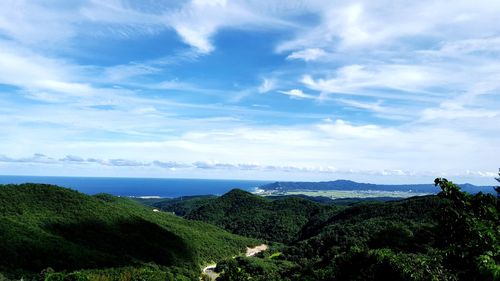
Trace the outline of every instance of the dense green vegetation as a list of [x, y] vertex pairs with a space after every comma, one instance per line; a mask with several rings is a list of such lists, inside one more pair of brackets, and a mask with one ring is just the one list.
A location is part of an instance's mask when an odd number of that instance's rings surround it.
[[188, 221], [167, 213], [153, 211], [126, 198], [119, 198], [104, 194], [88, 196], [72, 190], [49, 185], [31, 184], [0, 186], [0, 270], [1, 276], [33, 278], [40, 275], [48, 280], [124, 280], [195, 280], [200, 274], [200, 265], [243, 252], [247, 245], [258, 244], [258, 241], [233, 235], [214, 226], [202, 222]]
[[228, 259], [218, 264], [217, 270], [221, 272], [220, 280], [230, 281], [239, 280], [247, 280], [251, 276], [252, 280], [468, 280], [500, 280], [500, 235], [498, 199], [491, 194], [480, 194], [471, 195], [461, 191], [459, 187], [443, 179], [437, 179], [436, 184], [443, 190], [436, 196], [417, 197], [395, 202], [359, 204], [333, 213], [327, 219], [305, 227], [301, 240], [270, 250], [260, 257]]
[[217, 225], [231, 232], [249, 237], [265, 239], [271, 241], [290, 243], [298, 240], [301, 236], [302, 230], [310, 223], [321, 220], [329, 212], [336, 209], [333, 207], [328, 207], [302, 198], [292, 197], [288, 197], [278, 200], [272, 200], [258, 196], [242, 190], [235, 189], [222, 196], [203, 205], [187, 214], [186, 218], [194, 220], [200, 220]]
[[[497, 197], [500, 197], [500, 186], [497, 186], [494, 188], [497, 194]], [[497, 177], [498, 178], [494, 178], [500, 183], [500, 177]], [[500, 168], [499, 170], [499, 176], [500, 176]]]
[[134, 198], [132, 199], [141, 203], [158, 209], [167, 212], [171, 212], [179, 216], [184, 216], [193, 210], [197, 209], [200, 207], [217, 198], [217, 196], [213, 195], [201, 195], [197, 196], [186, 196], [175, 198], [149, 199]]
[[[165, 212], [170, 212], [182, 217], [187, 216], [189, 217], [189, 213], [196, 210], [202, 206], [207, 204], [217, 199], [218, 197], [214, 195], [198, 195], [196, 196], [186, 196], [175, 198], [130, 198], [133, 200], [147, 206], [158, 209]], [[361, 203], [372, 202], [382, 202], [400, 200], [404, 198], [390, 197], [353, 198], [344, 198], [332, 199], [328, 197], [320, 196], [310, 196], [298, 194], [296, 195], [276, 195], [266, 196], [264, 197], [273, 200], [281, 200], [289, 198], [300, 198], [326, 205], [349, 206]]]
[[[0, 186], [0, 279], [26, 277], [36, 280], [199, 280], [201, 265], [216, 261], [220, 281], [249, 280], [333, 280], [337, 281], [350, 280], [500, 280], [500, 201], [498, 195], [478, 193], [473, 195], [461, 191], [460, 187], [444, 179], [436, 179], [435, 183], [441, 190], [437, 195], [417, 197], [394, 201], [379, 202], [358, 200], [342, 202], [340, 206], [323, 198], [288, 196], [265, 198], [240, 190], [233, 190], [220, 197], [200, 196], [171, 199], [136, 200], [148, 206], [140, 205], [132, 200], [105, 195], [87, 196], [72, 190], [46, 185], [25, 184]], [[260, 243], [262, 239], [269, 241], [270, 249], [253, 257], [233, 257], [247, 246]], [[152, 208], [157, 208], [168, 212], [153, 212]], [[244, 235], [251, 238], [244, 238], [233, 234]]]
[[380, 202], [395, 201], [403, 199], [398, 197], [380, 197], [358, 198], [339, 198], [333, 199], [329, 197], [323, 196], [309, 196], [301, 194], [295, 194], [293, 195], [271, 195], [265, 197], [274, 200], [278, 200], [283, 199], [289, 197], [296, 197], [305, 199], [313, 201], [319, 203], [327, 205], [345, 206], [349, 206], [354, 205], [359, 203], [374, 202]]

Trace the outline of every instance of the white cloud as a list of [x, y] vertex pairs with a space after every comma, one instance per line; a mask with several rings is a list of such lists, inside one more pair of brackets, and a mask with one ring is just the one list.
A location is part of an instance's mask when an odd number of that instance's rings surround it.
[[34, 153], [33, 155], [28, 157], [14, 158], [3, 155], [0, 154], [0, 162], [15, 163], [33, 163], [46, 164], [50, 164], [57, 163], [57, 160], [53, 158], [40, 153]]
[[[54, 136], [44, 139], [37, 139], [35, 145], [23, 141], [17, 145], [10, 144], [11, 151], [30, 151], [26, 148], [42, 149], [52, 156], [18, 157], [0, 157], [0, 162], [58, 164], [63, 162], [73, 165], [99, 165], [117, 167], [159, 167], [165, 169], [223, 170], [244, 171], [267, 171], [294, 172], [311, 179], [320, 178], [322, 173], [329, 173], [333, 177], [350, 172], [355, 179], [362, 175], [406, 176], [407, 180], [415, 176], [435, 177], [441, 174], [480, 177], [491, 171], [486, 167], [496, 167], [494, 155], [498, 155], [498, 136], [494, 137], [495, 142], [489, 137], [461, 131], [460, 124], [450, 127], [447, 123], [440, 125], [418, 124], [396, 128], [372, 124], [356, 124], [339, 119], [318, 123], [312, 126], [230, 127], [207, 131], [200, 128], [184, 135], [160, 141], [90, 141], [77, 143]], [[71, 150], [76, 151], [87, 157], [58, 155], [62, 152]], [[482, 171], [483, 174], [465, 173], [465, 167], [472, 171]], [[465, 166], [460, 159], [468, 159]], [[19, 150], [17, 146], [24, 147]]]
[[129, 80], [134, 77], [152, 74], [157, 73], [161, 70], [159, 68], [152, 65], [136, 63], [131, 63], [126, 65], [118, 65], [106, 68], [104, 71], [105, 81], [110, 82], [123, 82]]
[[[387, 0], [375, 1], [200, 1], [195, 0], [180, 2], [157, 2], [146, 5], [122, 1], [83, 1], [73, 5], [55, 5], [26, 1], [2, 1], [0, 5], [0, 83], [15, 87], [15, 91], [5, 90], [0, 101], [1, 146], [10, 156], [0, 156], [0, 160], [11, 165], [75, 165], [127, 169], [174, 169], [270, 171], [274, 170], [313, 173], [340, 171], [392, 175], [430, 174], [437, 171], [450, 174], [461, 174], [467, 168], [470, 176], [492, 175], [488, 171], [498, 164], [493, 156], [498, 155], [500, 72], [499, 62], [500, 4], [494, 1], [403, 1], [395, 3]], [[289, 68], [291, 63], [276, 63], [254, 75], [264, 78], [261, 85], [234, 91], [214, 89], [193, 83], [186, 77], [161, 76], [167, 72], [175, 74], [175, 66], [194, 62], [217, 49], [217, 33], [227, 29], [264, 34], [276, 39], [269, 30], [285, 31], [276, 47], [276, 58], [307, 60], [300, 68]], [[116, 36], [127, 40], [142, 36], [154, 36], [160, 32], [177, 32], [179, 39], [194, 49], [168, 57], [136, 62], [125, 61], [110, 67], [83, 65], [67, 54], [80, 51], [76, 38], [91, 40]], [[317, 107], [319, 113], [281, 109], [275, 95], [250, 95], [256, 92], [266, 93], [278, 89], [291, 89], [278, 92], [293, 98], [325, 101], [308, 105]], [[227, 103], [244, 101], [246, 97], [256, 98], [250, 103], [266, 107], [248, 108], [242, 102], [236, 106]], [[191, 91], [204, 95], [202, 102], [187, 94]], [[372, 116], [382, 116], [391, 120], [378, 121]], [[26, 96], [32, 100], [15, 103]], [[335, 121], [317, 122], [328, 117]], [[51, 156], [38, 154], [26, 157], [39, 151]], [[154, 75], [162, 78], [148, 80]]]
[[258, 88], [258, 92], [261, 93], [266, 93], [274, 89], [275, 89], [276, 83], [273, 79], [263, 79], [262, 83]]
[[380, 113], [387, 113], [391, 110], [389, 109], [381, 106], [382, 102], [380, 100], [374, 103], [362, 102], [354, 100], [342, 99], [337, 99], [336, 101], [340, 102], [349, 106], [351, 106], [357, 108], [364, 109]]
[[184, 42], [194, 47], [200, 52], [205, 54], [212, 52], [215, 48], [211, 41], [211, 37], [221, 28], [226, 28], [249, 29], [257, 27], [274, 29], [286, 26], [290, 26], [290, 24], [278, 18], [268, 16], [264, 10], [260, 8], [258, 4], [254, 6], [243, 1], [200, 1], [194, 0], [183, 6], [179, 11], [165, 15], [164, 22], [169, 26], [175, 29]]
[[21, 87], [34, 87], [47, 81], [54, 81], [62, 79], [70, 71], [67, 65], [63, 62], [38, 55], [24, 49], [20, 45], [11, 44], [6, 41], [0, 41], [0, 82], [4, 84], [15, 85]]
[[[77, 10], [77, 14], [84, 20], [89, 23], [105, 24], [114, 24], [118, 27], [122, 26], [126, 31], [125, 27], [132, 28], [132, 31], [145, 30], [151, 30], [152, 27], [161, 27], [161, 17], [158, 13], [168, 7], [158, 7], [151, 3], [148, 3], [153, 9], [158, 8], [158, 10], [149, 12], [138, 8], [134, 9], [132, 5], [127, 5], [127, 1], [114, 0], [106, 1], [101, 1], [91, 0], [89, 1], [84, 1], [84, 4]], [[142, 5], [138, 5], [135, 7], [139, 7]]]
[[316, 97], [305, 93], [302, 90], [298, 89], [291, 89], [293, 90], [285, 91], [278, 91], [281, 93], [288, 96], [292, 99], [316, 99]]
[[326, 54], [327, 53], [323, 50], [318, 48], [310, 48], [299, 51], [296, 51], [287, 56], [287, 59], [291, 60], [296, 59], [301, 59], [307, 62], [308, 61], [314, 61], [325, 56]]
[[[452, 82], [445, 80], [446, 74], [440, 73], [441, 70], [430, 67], [415, 65], [348, 65], [338, 69], [333, 77], [315, 79], [309, 75], [304, 75], [300, 81], [309, 88], [327, 94], [334, 94], [332, 93], [359, 95], [378, 96], [373, 90], [382, 89], [389, 90], [395, 90], [413, 93], [427, 93], [429, 87], [438, 86]], [[400, 98], [405, 99], [409, 96], [401, 96], [399, 93], [392, 98]], [[392, 97], [389, 93], [378, 94], [383, 97]]]
[[427, 121], [443, 119], [486, 119], [490, 119], [495, 117], [500, 116], [500, 112], [496, 111], [481, 109], [471, 109], [460, 107], [459, 108], [453, 107], [442, 106], [438, 108], [428, 108], [422, 111], [421, 121]]
[[186, 43], [193, 46], [198, 49], [202, 53], [209, 53], [214, 50], [214, 46], [210, 42], [208, 38], [217, 30], [213, 27], [201, 27], [196, 29], [184, 26], [180, 24], [175, 26], [175, 28], [178, 33], [183, 39]]
[[87, 77], [87, 70], [83, 67], [69, 63], [63, 60], [37, 54], [25, 49], [21, 46], [0, 40], [0, 83], [16, 87], [22, 89], [24, 94], [31, 98], [48, 102], [55, 102], [84, 99], [98, 101], [103, 101], [103, 94], [109, 98], [113, 96], [128, 96], [127, 90], [116, 89], [109, 87], [96, 87], [89, 83]]
[[83, 163], [82, 162], [86, 161], [83, 158], [75, 155], [67, 155], [63, 158], [59, 159], [59, 161], [64, 162]]
[[343, 120], [338, 119], [334, 122], [329, 122], [322, 124], [316, 125], [319, 129], [334, 138], [348, 138], [371, 139], [377, 138], [381, 139], [386, 137], [389, 138], [396, 134], [396, 131], [392, 129], [382, 128], [376, 125], [368, 125], [354, 126]]
[[55, 41], [63, 41], [75, 35], [74, 30], [71, 25], [77, 21], [77, 17], [72, 15], [68, 15], [67, 10], [52, 7], [48, 7], [39, 2], [23, 1], [16, 1], [8, 0], [0, 2], [0, 34], [4, 34], [9, 38], [22, 43], [31, 45], [38, 44], [38, 48], [44, 48], [47, 44], [51, 45]]
[[[41, 168], [44, 170], [50, 170], [52, 166], [59, 170], [60, 167], [70, 165], [70, 169], [76, 168], [81, 171], [89, 167], [98, 168], [102, 171], [104, 169], [108, 170], [109, 172], [134, 169], [146, 167], [150, 169], [160, 168], [160, 172], [164, 173], [166, 172], [180, 174], [209, 171], [218, 173], [220, 172], [225, 173], [230, 172], [234, 174], [245, 175], [253, 175], [256, 171], [261, 177], [271, 173], [274, 177], [274, 181], [278, 177], [285, 176], [287, 180], [294, 176], [300, 176], [295, 179], [313, 179], [319, 176], [324, 179], [331, 179], [337, 177], [363, 177], [368, 176], [372, 179], [384, 179], [381, 183], [387, 183], [387, 178], [393, 179], [413, 177], [422, 178], [432, 178], [438, 176], [446, 176], [481, 179], [482, 178], [492, 178], [496, 176], [497, 172], [476, 170], [429, 172], [417, 172], [408, 170], [392, 169], [365, 169], [361, 168], [349, 169], [341, 169], [331, 166], [289, 166], [263, 165], [259, 163], [223, 163], [215, 161], [198, 161], [191, 163], [186, 163], [171, 161], [163, 161], [155, 160], [151, 162], [122, 159], [102, 159], [90, 158], [86, 159], [79, 156], [67, 156], [58, 160], [41, 154], [35, 154], [35, 156], [16, 159], [8, 157], [4, 155], [0, 155], [0, 166], [4, 163], [14, 163], [17, 165], [28, 165], [35, 169]], [[401, 183], [398, 179], [392, 183]]]
[[437, 54], [442, 55], [455, 56], [466, 55], [472, 53], [484, 53], [489, 54], [496, 53], [500, 52], [500, 37], [489, 37], [485, 38], [476, 38], [445, 42], [437, 52]]
[[[195, 1], [147, 3], [147, 5], [133, 4], [123, 1], [82, 1], [74, 5], [55, 5], [26, 1], [3, 1], [0, 5], [0, 32], [16, 41], [27, 44], [48, 43], [53, 46], [81, 34], [97, 36], [119, 36], [132, 37], [137, 34], [141, 35], [145, 33], [153, 35], [168, 28], [174, 29], [185, 42], [202, 53], [208, 53], [214, 50], [212, 38], [220, 29], [231, 28], [246, 30], [256, 28], [269, 30], [287, 28], [296, 33], [296, 38], [283, 42], [277, 47], [278, 51], [295, 51], [289, 57], [314, 58], [326, 48], [326, 52], [359, 48], [365, 49], [377, 46], [392, 46], [409, 37], [432, 37], [461, 40], [464, 35], [486, 37], [499, 31], [498, 27], [491, 23], [495, 21], [500, 10], [500, 5], [495, 2], [484, 0], [473, 2], [466, 0], [454, 1], [453, 6], [445, 1], [421, 1], [417, 2], [405, 1], [394, 3], [387, 1], [360, 1], [354, 2], [317, 0], [313, 1], [280, 1], [270, 3], [266, 1]], [[304, 14], [312, 14], [318, 17], [320, 23], [301, 23], [296, 17]]]
[[62, 44], [80, 35], [84, 35], [92, 37], [123, 37], [128, 38], [146, 34], [151, 36], [168, 29], [173, 29], [185, 43], [193, 47], [202, 54], [210, 53], [216, 48], [211, 41], [213, 36], [222, 28], [228, 28], [247, 29], [256, 27], [274, 29], [292, 25], [272, 14], [275, 7], [270, 5], [266, 9], [262, 9], [261, 3], [250, 3], [243, 1], [201, 1], [197, 0], [178, 2], [162, 2], [143, 4], [137, 3], [133, 5], [124, 1], [114, 0], [105, 2], [90, 0], [68, 5], [63, 1], [57, 5], [51, 5], [27, 1], [9, 1], [0, 2], [0, 33], [19, 43], [45, 49], [60, 48]]
[[484, 0], [473, 2], [466, 0], [458, 0], [451, 5], [446, 1], [401, 1], [396, 3], [389, 1], [359, 1], [355, 2], [335, 1], [312, 1], [309, 8], [322, 16], [320, 23], [302, 31], [297, 32], [296, 38], [281, 43], [277, 48], [279, 52], [309, 48], [316, 48], [329, 47], [329, 49], [340, 50], [358, 49], [369, 50], [380, 46], [384, 47], [402, 44], [409, 46], [403, 39], [420, 37], [457, 38], [464, 36], [472, 36], [493, 34], [499, 31], [498, 25], [490, 24], [495, 21], [495, 17], [500, 11], [500, 5], [495, 2]]
[[335, 99], [335, 101], [350, 108], [354, 108], [359, 110], [363, 110], [371, 112], [374, 116], [385, 119], [406, 121], [411, 120], [417, 115], [419, 110], [410, 107], [404, 108], [393, 106], [391, 107], [387, 106], [383, 106], [383, 100], [378, 100], [375, 102], [367, 102], [360, 100], [350, 99], [346, 99], [338, 98], [340, 99]]

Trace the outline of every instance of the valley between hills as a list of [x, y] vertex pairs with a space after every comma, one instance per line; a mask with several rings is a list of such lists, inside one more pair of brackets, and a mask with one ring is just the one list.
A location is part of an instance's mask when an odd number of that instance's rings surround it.
[[160, 198], [130, 198], [101, 194], [90, 196], [62, 187], [40, 184], [0, 185], [0, 280], [200, 280], [230, 281], [235, 280], [383, 280], [389, 277], [393, 280], [496, 280], [500, 277], [499, 198], [491, 193], [469, 194], [445, 179], [436, 179], [436, 195], [431, 195], [386, 199], [356, 198], [337, 200], [300, 195], [290, 196], [284, 195], [260, 196], [236, 188], [221, 196], [194, 196], [170, 199]]

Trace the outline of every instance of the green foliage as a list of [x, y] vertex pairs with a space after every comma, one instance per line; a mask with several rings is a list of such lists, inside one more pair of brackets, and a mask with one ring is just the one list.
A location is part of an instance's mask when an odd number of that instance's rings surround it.
[[216, 270], [221, 273], [220, 277], [216, 280], [221, 281], [247, 280], [266, 281], [271, 281], [290, 280], [289, 277], [293, 275], [293, 272], [299, 269], [295, 264], [287, 261], [280, 260], [260, 259], [239, 257], [235, 259], [230, 259], [220, 262], [217, 266]]
[[457, 272], [460, 279], [467, 280], [474, 280], [486, 278], [499, 278], [500, 264], [500, 230], [499, 219], [500, 211], [498, 201], [493, 195], [480, 193], [473, 195], [462, 192], [458, 186], [444, 179], [436, 179], [435, 184], [440, 186], [442, 190], [438, 195], [449, 203], [443, 210], [438, 218], [440, 234], [439, 245], [443, 249], [445, 257], [445, 262], [447, 266]]
[[[438, 196], [415, 197], [396, 202], [376, 203], [365, 203], [342, 209], [331, 210], [309, 221], [302, 231], [301, 238], [278, 249], [270, 249], [269, 253], [253, 258], [227, 260], [218, 267], [222, 273], [221, 280], [333, 280], [412, 280], [416, 281], [433, 280], [500, 280], [499, 254], [500, 244], [498, 199], [490, 194], [482, 194], [470, 195], [461, 191], [459, 187], [443, 179], [435, 181], [442, 189]], [[275, 257], [274, 252], [282, 253]]]
[[328, 207], [305, 199], [293, 197], [289, 197], [277, 200], [270, 200], [241, 190], [235, 189], [222, 196], [207, 203], [197, 209], [190, 212], [185, 218], [195, 220], [199, 220], [217, 225], [233, 233], [250, 237], [265, 239], [271, 241], [284, 242], [288, 243], [296, 241], [300, 238], [302, 230], [311, 220], [332, 209], [332, 207]]
[[200, 195], [196, 196], [184, 196], [176, 198], [129, 198], [132, 200], [142, 204], [148, 206], [158, 209], [165, 212], [169, 212], [173, 213], [178, 216], [185, 216], [190, 212], [196, 209], [217, 198], [217, 196], [213, 195]]
[[211, 195], [204, 195], [202, 196], [187, 196], [165, 200], [154, 203], [150, 205], [152, 206], [166, 212], [172, 212], [179, 216], [184, 216], [196, 209], [197, 209], [213, 200], [214, 200], [218, 197]]
[[[494, 188], [497, 193], [497, 198], [500, 198], [500, 186], [497, 186]], [[495, 178], [500, 184], [500, 168], [499, 170], [499, 177]]]
[[[117, 268], [116, 272], [137, 276], [146, 276], [150, 271], [167, 273], [175, 271], [174, 276], [184, 276], [190, 280], [199, 274], [199, 264], [228, 257], [243, 251], [246, 246], [258, 244], [258, 241], [233, 235], [211, 225], [201, 222], [190, 221], [165, 213], [153, 211], [130, 200], [102, 194], [91, 197], [72, 190], [49, 185], [31, 184], [22, 185], [0, 185], [0, 272], [8, 276], [15, 277], [33, 275], [49, 267], [53, 268], [56, 272], [45, 271], [52, 280], [64, 277], [64, 280], [79, 280], [85, 276], [100, 274], [95, 272], [71, 273], [85, 269]], [[120, 280], [114, 274], [115, 270], [111, 269], [103, 280]], [[160, 268], [143, 267], [151, 263], [156, 264]]]
[[440, 262], [440, 257], [432, 254], [420, 254], [399, 252], [395, 252], [389, 249], [365, 250], [354, 249], [340, 256], [332, 262], [325, 272], [318, 272], [321, 279], [326, 278], [325, 273], [332, 274], [335, 280], [385, 280], [390, 277], [390, 280], [453, 280], [452, 276], [442, 266]]
[[43, 280], [48, 281], [92, 281], [96, 280], [103, 281], [163, 281], [167, 280], [172, 281], [185, 281], [194, 280], [198, 277], [196, 273], [186, 269], [175, 267], [162, 267], [152, 264], [150, 265], [135, 267], [113, 268], [94, 270], [82, 270], [69, 273], [59, 272], [54, 272], [48, 273], [43, 276]]
[[[250, 280], [275, 281], [350, 280], [479, 281], [500, 280], [500, 253], [499, 198], [490, 194], [467, 194], [454, 184], [444, 179], [435, 179], [442, 191], [436, 196], [426, 196], [388, 202], [362, 202], [346, 207], [319, 204], [305, 198], [287, 197], [268, 199], [236, 189], [220, 197], [197, 197], [149, 202], [151, 206], [187, 215], [188, 220], [163, 212], [152, 212], [151, 207], [141, 206], [128, 199], [102, 194], [90, 197], [71, 190], [45, 185], [0, 186], [0, 271], [7, 277], [28, 277], [40, 280], [200, 280], [199, 265], [217, 261], [216, 271], [220, 273], [219, 281]], [[271, 243], [268, 250], [253, 257], [233, 257], [247, 246], [261, 242], [230, 234], [205, 222], [213, 223], [234, 233], [283, 243]]]

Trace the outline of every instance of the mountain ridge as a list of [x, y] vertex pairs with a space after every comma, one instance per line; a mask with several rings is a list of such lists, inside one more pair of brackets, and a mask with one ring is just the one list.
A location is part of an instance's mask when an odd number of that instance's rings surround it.
[[[282, 192], [298, 190], [369, 190], [392, 191], [406, 191], [437, 194], [438, 188], [433, 184], [384, 184], [362, 183], [350, 180], [338, 179], [340, 180], [313, 182], [291, 181], [278, 181], [260, 186], [259, 189], [266, 191], [271, 191]], [[493, 192], [492, 186], [479, 186], [468, 183], [458, 184], [463, 190], [469, 193], [476, 193], [478, 192], [489, 193]]]

